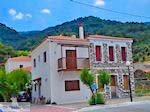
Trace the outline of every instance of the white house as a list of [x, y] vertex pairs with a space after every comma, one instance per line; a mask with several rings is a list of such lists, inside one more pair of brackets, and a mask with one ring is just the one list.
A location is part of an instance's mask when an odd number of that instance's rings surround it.
[[[84, 34], [82, 25], [79, 31], [80, 38], [61, 36], [49, 36], [42, 41], [37, 47], [32, 50], [32, 72], [33, 86], [32, 93], [33, 101], [36, 102], [42, 95], [47, 100], [49, 100], [58, 104], [70, 103], [81, 102], [87, 101], [87, 100], [91, 94], [90, 90], [80, 81], [80, 70], [86, 67], [90, 69], [96, 75], [100, 69], [106, 69], [110, 72], [111, 76], [110, 93], [110, 97], [120, 97], [120, 98], [128, 96], [129, 91], [128, 90], [128, 73], [126, 64], [126, 60], [131, 62], [130, 68], [132, 71], [132, 44], [133, 40], [128, 38], [113, 37], [98, 35], [92, 35], [84, 39]], [[134, 92], [134, 79], [131, 83], [132, 85], [132, 89]], [[131, 79], [133, 79], [133, 76], [131, 72]]]
[[21, 69], [20, 68], [27, 71], [31, 72], [31, 68], [32, 70], [31, 65], [31, 57], [27, 56], [19, 56], [21, 57], [17, 57], [9, 58], [5, 64], [5, 68], [6, 72], [10, 72], [17, 69]]

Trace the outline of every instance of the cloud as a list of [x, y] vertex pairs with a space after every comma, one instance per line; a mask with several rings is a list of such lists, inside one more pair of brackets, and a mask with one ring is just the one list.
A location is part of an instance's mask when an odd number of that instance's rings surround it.
[[51, 13], [49, 9], [43, 9], [42, 8], [41, 13], [46, 14], [50, 14]]
[[20, 12], [16, 15], [15, 16], [16, 19], [20, 20], [24, 18], [24, 14]]
[[103, 0], [95, 0], [95, 1], [94, 5], [97, 6], [104, 6], [105, 5], [105, 1]]
[[32, 18], [32, 15], [28, 13], [26, 14], [27, 13], [18, 12], [14, 9], [9, 9], [8, 13], [9, 11], [9, 13], [13, 18], [13, 19], [17, 20], [21, 20], [27, 18]]
[[30, 14], [26, 14], [26, 17], [31, 18], [32, 18], [32, 15]]
[[17, 14], [15, 13], [17, 13], [15, 9], [9, 9], [9, 14], [13, 16]]

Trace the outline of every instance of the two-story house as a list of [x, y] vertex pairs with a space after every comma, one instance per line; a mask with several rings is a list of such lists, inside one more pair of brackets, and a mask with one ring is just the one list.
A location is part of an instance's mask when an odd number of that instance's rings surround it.
[[[80, 80], [80, 70], [86, 67], [90, 69], [95, 75], [99, 72], [97, 70], [106, 69], [109, 71], [111, 76], [110, 93], [110, 97], [119, 97], [121, 98], [127, 96], [129, 92], [128, 89], [128, 74], [127, 70], [126, 61], [130, 61], [132, 64], [132, 39], [126, 38], [113, 37], [97, 35], [92, 35], [84, 39], [83, 25], [79, 26], [79, 32], [80, 38], [61, 36], [49, 36], [42, 41], [37, 47], [32, 50], [32, 59], [33, 67], [32, 72], [33, 86], [32, 93], [33, 101], [36, 102], [39, 98], [41, 96], [45, 97], [46, 100], [50, 100], [58, 104], [70, 103], [81, 102], [87, 101], [87, 100], [91, 94], [89, 88], [84, 85]], [[134, 90], [134, 80], [132, 80], [132, 90]], [[132, 70], [132, 65], [131, 68], [131, 79], [133, 79]]]

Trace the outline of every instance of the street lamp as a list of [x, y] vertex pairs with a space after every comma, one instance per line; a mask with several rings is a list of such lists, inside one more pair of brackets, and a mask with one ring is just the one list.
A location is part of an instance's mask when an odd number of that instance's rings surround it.
[[126, 65], [128, 68], [129, 80], [129, 85], [130, 95], [130, 99], [131, 103], [133, 100], [132, 95], [131, 82], [130, 76], [131, 76], [130, 72], [130, 68], [129, 68], [131, 64], [129, 60], [128, 62], [127, 60]]

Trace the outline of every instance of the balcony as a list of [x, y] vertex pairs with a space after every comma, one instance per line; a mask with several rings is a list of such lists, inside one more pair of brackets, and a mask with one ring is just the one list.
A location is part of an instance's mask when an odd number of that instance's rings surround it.
[[76, 58], [73, 60], [74, 59], [65, 58], [62, 58], [58, 59], [58, 71], [76, 71], [80, 70], [84, 68], [89, 68], [89, 58]]

